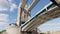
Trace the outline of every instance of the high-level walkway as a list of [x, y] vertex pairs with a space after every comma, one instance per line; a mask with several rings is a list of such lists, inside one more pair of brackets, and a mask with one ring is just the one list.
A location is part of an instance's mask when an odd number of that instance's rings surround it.
[[22, 31], [32, 31], [37, 28], [35, 27], [39, 25], [40, 25], [46, 22], [47, 21], [60, 17], [60, 8], [50, 2], [48, 5], [47, 5], [37, 13], [37, 14], [27, 21], [26, 21], [22, 27]]

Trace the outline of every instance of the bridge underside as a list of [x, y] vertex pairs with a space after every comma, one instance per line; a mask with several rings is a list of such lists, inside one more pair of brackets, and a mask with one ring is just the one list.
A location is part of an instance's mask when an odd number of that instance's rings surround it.
[[24, 31], [28, 31], [26, 30], [30, 31], [34, 30], [36, 26], [40, 25], [44, 23], [49, 20], [54, 19], [60, 17], [60, 8], [56, 6], [52, 8], [41, 14], [39, 13], [40, 14], [36, 15], [34, 19], [29, 22], [30, 23], [21, 29]]

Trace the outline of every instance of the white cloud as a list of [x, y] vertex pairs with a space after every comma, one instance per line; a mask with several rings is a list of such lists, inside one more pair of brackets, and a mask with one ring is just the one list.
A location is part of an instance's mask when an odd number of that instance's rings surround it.
[[0, 11], [5, 10], [7, 10], [8, 6], [8, 2], [4, 0], [0, 0]]
[[7, 21], [8, 17], [8, 15], [6, 14], [0, 14], [0, 22], [2, 20], [3, 21]]
[[4, 10], [3, 11], [8, 9], [4, 8], [0, 8], [0, 11]]
[[15, 3], [14, 4], [12, 0], [0, 0], [0, 11], [5, 11], [9, 10], [12, 11], [17, 8], [17, 5]]
[[10, 2], [12, 2], [12, 0], [7, 0]]
[[10, 7], [10, 11], [14, 10], [14, 9], [18, 7], [14, 4], [13, 3]]
[[5, 14], [0, 14], [0, 31], [4, 29], [6, 29], [7, 25], [8, 27], [8, 23], [9, 17], [8, 19], [9, 15]]

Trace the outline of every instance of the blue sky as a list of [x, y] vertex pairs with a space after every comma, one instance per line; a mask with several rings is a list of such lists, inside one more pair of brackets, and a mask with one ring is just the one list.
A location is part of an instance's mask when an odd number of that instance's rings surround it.
[[[8, 24], [12, 23], [16, 23], [17, 15], [19, 3], [22, 1], [20, 0], [0, 0], [0, 31], [6, 29], [8, 25]], [[51, 20], [40, 26], [37, 28], [43, 31], [55, 31], [60, 30], [60, 18], [56, 18], [58, 19]], [[51, 1], [49, 0], [40, 0], [38, 4], [31, 10], [31, 18], [33, 16], [42, 8]], [[32, 0], [29, 0], [27, 4], [29, 6], [32, 2]]]

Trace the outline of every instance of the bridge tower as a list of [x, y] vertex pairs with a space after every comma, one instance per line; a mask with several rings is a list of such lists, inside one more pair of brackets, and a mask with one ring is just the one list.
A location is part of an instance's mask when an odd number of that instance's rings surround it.
[[32, 4], [28, 7], [26, 9], [25, 7], [28, 1], [29, 0], [23, 0], [20, 4], [18, 8], [18, 14], [17, 21], [17, 25], [20, 26], [20, 25], [25, 23], [29, 18], [30, 20], [30, 12], [36, 5], [39, 1], [40, 0], [33, 0]]
[[29, 12], [24, 8], [27, 2], [27, 0], [23, 0], [22, 3], [21, 2], [18, 8], [18, 12], [17, 23], [18, 26], [22, 26], [20, 25], [24, 23], [30, 18], [30, 12]]
[[[21, 27], [21, 25], [25, 23], [29, 18], [30, 20], [30, 12], [35, 6], [39, 1], [40, 0], [33, 0], [32, 4], [28, 7], [27, 6], [27, 10], [25, 7], [27, 3], [28, 0], [24, 0], [19, 4], [18, 11], [18, 15], [17, 20], [17, 24], [20, 28], [20, 31], [22, 31]], [[29, 33], [29, 31], [25, 31], [25, 33]], [[24, 33], [21, 32], [21, 33], [22, 34]], [[23, 30], [23, 32], [24, 32], [24, 31]], [[30, 31], [30, 33], [31, 33], [31, 32]]]

